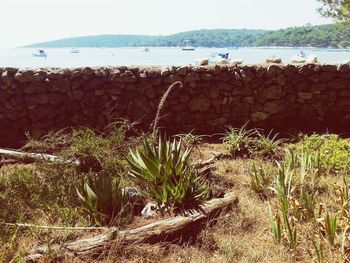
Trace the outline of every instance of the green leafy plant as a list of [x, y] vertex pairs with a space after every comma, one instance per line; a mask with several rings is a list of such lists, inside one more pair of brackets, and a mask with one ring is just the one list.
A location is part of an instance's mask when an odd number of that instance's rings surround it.
[[278, 133], [274, 134], [273, 135], [271, 130], [267, 135], [265, 135], [259, 131], [257, 131], [256, 134], [257, 136], [255, 144], [256, 156], [261, 158], [268, 159], [281, 159], [281, 158], [283, 154], [281, 145], [286, 141], [283, 139], [278, 139]]
[[313, 193], [311, 194], [306, 191], [303, 191], [301, 195], [301, 204], [304, 209], [304, 212], [307, 216], [309, 218], [315, 219], [316, 197], [316, 193]]
[[176, 135], [176, 137], [180, 138], [181, 140], [187, 147], [192, 146], [198, 146], [201, 142], [202, 144], [203, 138], [207, 137], [204, 135], [199, 135], [193, 134], [193, 130], [188, 133], [185, 133]]
[[314, 240], [313, 241], [312, 240], [313, 246], [315, 250], [317, 258], [317, 262], [319, 263], [323, 263], [324, 261], [324, 247], [322, 243], [323, 242], [319, 242], [319, 244]]
[[337, 233], [338, 225], [338, 216], [335, 214], [331, 215], [328, 211], [326, 215], [325, 225], [325, 229], [326, 237], [329, 242], [331, 245], [335, 245]]
[[51, 131], [47, 134], [41, 138], [39, 139], [32, 138], [29, 134], [26, 134], [28, 138], [28, 140], [23, 147], [24, 150], [33, 152], [46, 153], [50, 154], [55, 153], [56, 153], [67, 147], [72, 144], [71, 143], [72, 138], [71, 134], [68, 129], [62, 129], [64, 130], [56, 131]]
[[91, 220], [97, 225], [119, 225], [128, 222], [131, 218], [131, 205], [127, 194], [122, 189], [120, 185], [120, 179], [113, 178], [109, 175], [102, 174], [97, 176], [97, 178], [86, 180], [81, 190], [76, 189], [80, 201], [83, 208], [89, 215]]
[[253, 190], [257, 193], [262, 194], [266, 194], [266, 191], [269, 187], [271, 183], [271, 178], [266, 172], [261, 163], [257, 166], [254, 162], [253, 164], [249, 170], [248, 171], [249, 176], [250, 174], [251, 182], [251, 186]]
[[94, 131], [90, 129], [74, 130], [72, 136], [72, 145], [62, 154], [71, 158], [75, 158], [80, 161], [79, 172], [81, 173], [98, 172], [103, 171], [110, 174], [115, 174], [120, 172], [126, 166], [126, 162], [121, 158], [123, 154], [125, 154], [127, 150], [125, 146], [127, 143], [125, 140], [125, 129], [123, 125], [112, 130], [107, 133], [109, 134], [98, 134]]
[[283, 219], [285, 226], [287, 234], [287, 239], [289, 243], [289, 245], [291, 249], [295, 249], [297, 245], [297, 230], [292, 218], [287, 216], [287, 213], [283, 213]]
[[274, 238], [278, 244], [280, 244], [282, 239], [282, 223], [279, 215], [278, 214], [274, 215], [273, 214], [270, 204], [269, 207], [270, 221], [272, 229], [272, 233], [274, 237]]
[[344, 207], [347, 206], [350, 200], [350, 189], [347, 181], [345, 177], [343, 177], [343, 184], [340, 190], [341, 205]]
[[166, 207], [185, 208], [197, 206], [209, 196], [210, 189], [208, 183], [203, 179], [197, 175], [196, 171], [189, 163], [189, 159], [191, 152], [191, 148], [182, 149], [181, 141], [173, 140], [173, 142], [166, 140], [165, 137], [159, 136], [159, 140], [158, 144], [149, 142], [146, 140], [143, 141], [143, 147], [134, 151], [130, 150], [130, 157], [128, 161], [130, 165], [130, 169], [129, 174], [136, 184], [140, 186], [143, 194], [145, 196], [156, 202], [160, 206], [165, 205]]
[[297, 154], [306, 153], [312, 156], [317, 161], [316, 166], [317, 164], [318, 173], [327, 174], [332, 173], [330, 174], [345, 173], [350, 171], [350, 144], [348, 139], [342, 139], [339, 135], [333, 134], [321, 135], [315, 134], [309, 135], [311, 136], [303, 135], [300, 137], [300, 141], [294, 145], [290, 145], [289, 148], [293, 150]]
[[235, 157], [241, 157], [248, 158], [254, 153], [255, 139], [256, 134], [257, 136], [257, 131], [254, 129], [247, 129], [247, 124], [246, 124], [240, 128], [228, 127], [228, 129], [224, 137], [223, 136], [223, 141], [226, 146], [226, 147], [230, 154], [231, 154]]

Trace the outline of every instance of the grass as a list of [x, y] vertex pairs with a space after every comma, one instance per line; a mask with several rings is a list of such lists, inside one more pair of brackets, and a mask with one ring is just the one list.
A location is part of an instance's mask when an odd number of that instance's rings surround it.
[[239, 157], [242, 158], [259, 158], [267, 160], [278, 160], [282, 158], [283, 154], [282, 147], [286, 140], [282, 138], [278, 138], [280, 134], [276, 133], [274, 134], [272, 130], [266, 135], [263, 131], [256, 129], [248, 129], [246, 124], [239, 128], [229, 127], [224, 137], [223, 138], [223, 142], [226, 147], [227, 151], [235, 158]]
[[[64, 256], [61, 262], [264, 262], [348, 262], [350, 253], [349, 227], [350, 213], [350, 189], [347, 174], [350, 158], [347, 154], [349, 141], [336, 135], [302, 135], [296, 143], [289, 144], [272, 133], [265, 134], [261, 131], [244, 129], [230, 129], [222, 144], [209, 144], [187, 135], [193, 142], [193, 157], [209, 158], [212, 151], [220, 152], [231, 151], [232, 158], [217, 161], [209, 178], [213, 188], [217, 188], [226, 192], [233, 191], [237, 194], [240, 203], [216, 222], [210, 222], [195, 236], [177, 243], [135, 244], [121, 247], [117, 244], [100, 254], [84, 256]], [[120, 187], [134, 185], [127, 175], [128, 165], [125, 159], [129, 148], [142, 151], [139, 138], [132, 138], [127, 136], [128, 127], [122, 125], [118, 125], [112, 129], [98, 133], [85, 129], [68, 134], [63, 132], [44, 137], [45, 143], [31, 140], [26, 149], [33, 151], [42, 151], [83, 161], [83, 167], [42, 163], [4, 166], [0, 168], [0, 222], [23, 222], [43, 225], [84, 226], [99, 225], [81, 204], [76, 191], [77, 187], [82, 195], [84, 182], [89, 182], [92, 190], [94, 184], [91, 180], [107, 173]], [[0, 262], [22, 262], [25, 254], [32, 245], [60, 242], [94, 234], [93, 232], [61, 231], [12, 227], [0, 225]], [[49, 262], [53, 257], [49, 255], [42, 262]], [[123, 223], [120, 227], [129, 227]]]

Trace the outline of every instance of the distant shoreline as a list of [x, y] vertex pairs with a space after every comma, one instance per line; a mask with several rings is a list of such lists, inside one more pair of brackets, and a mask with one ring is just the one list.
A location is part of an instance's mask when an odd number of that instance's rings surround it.
[[[332, 47], [320, 47], [314, 46], [316, 47], [304, 46], [292, 46], [294, 47], [288, 46], [242, 46], [244, 47], [239, 47], [236, 49], [328, 49], [344, 51], [349, 51], [350, 53], [350, 47], [348, 48]], [[146, 48], [169, 49], [180, 49], [184, 47], [182, 46], [142, 46], [132, 47], [128, 46], [108, 47], [95, 47], [93, 46], [89, 47], [85, 47], [87, 46], [81, 47], [78, 46], [73, 48], [86, 49], [142, 49]], [[193, 47], [196, 49], [222, 49], [235, 50], [234, 47], [229, 46], [227, 47], [210, 47], [200, 46], [198, 47]], [[2, 48], [0, 48], [0, 50], [21, 49], [40, 49], [37, 47], [30, 47], [26, 46], [24, 47]], [[40, 47], [41, 48], [44, 49], [70, 49], [74, 47]]]
[[298, 27], [276, 30], [229, 29], [215, 29], [207, 30], [205, 29], [185, 32], [169, 35], [161, 36], [139, 35], [123, 35], [119, 34], [99, 35], [86, 36], [66, 38], [27, 45], [22, 47], [39, 48], [63, 48], [104, 47], [110, 48], [125, 47], [180, 47], [187, 46], [212, 48], [245, 47], [274, 48], [284, 47], [289, 48], [297, 47], [338, 48], [350, 47], [350, 28], [345, 29], [341, 29], [334, 24], [324, 25]]

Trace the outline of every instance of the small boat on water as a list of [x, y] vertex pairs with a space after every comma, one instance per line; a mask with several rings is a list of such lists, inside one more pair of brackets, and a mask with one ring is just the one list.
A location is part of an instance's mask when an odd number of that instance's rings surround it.
[[305, 53], [301, 50], [296, 54], [296, 55], [291, 58], [291, 62], [294, 63], [305, 63], [307, 58]]
[[46, 58], [47, 57], [47, 53], [43, 50], [39, 50], [35, 53], [32, 53], [32, 56], [35, 57], [42, 57]]
[[[230, 58], [229, 60], [229, 53], [213, 53], [207, 58], [200, 58], [195, 60], [195, 63], [200, 65], [215, 64], [229, 64], [232, 62]], [[240, 60], [235, 60], [236, 63], [239, 63]]]
[[80, 50], [76, 48], [72, 48], [70, 52], [70, 53], [74, 53], [75, 54], [80, 53]]
[[190, 43], [190, 40], [184, 40], [185, 44], [185, 45], [186, 46], [182, 47], [182, 51], [195, 51], [195, 48], [191, 46], [187, 45]]
[[212, 53], [209, 58], [209, 63], [217, 63], [219, 61], [225, 60], [229, 61], [229, 53]]
[[229, 53], [212, 53], [211, 56], [212, 58], [216, 58], [229, 59]]
[[195, 51], [195, 48], [190, 46], [186, 46], [188, 47], [183, 47], [182, 50], [185, 51]]

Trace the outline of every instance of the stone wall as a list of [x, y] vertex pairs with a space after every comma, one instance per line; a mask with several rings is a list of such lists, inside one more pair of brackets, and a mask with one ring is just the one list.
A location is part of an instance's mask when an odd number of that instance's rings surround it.
[[251, 125], [279, 130], [308, 129], [338, 129], [345, 130], [350, 128], [350, 65], [329, 65], [305, 64], [303, 65], [261, 65], [243, 66], [171, 67], [164, 68], [156, 67], [79, 68], [75, 69], [26, 69], [0, 68], [0, 146], [10, 145], [24, 139], [26, 131], [34, 137], [39, 137], [50, 131], [72, 126], [88, 126], [101, 129], [107, 122], [108, 117], [127, 118], [133, 121], [140, 121], [139, 127], [147, 129], [153, 120], [160, 98], [170, 84], [180, 79], [185, 85], [181, 90], [175, 89], [170, 95], [163, 111], [160, 126], [166, 128], [168, 133], [175, 133], [189, 131], [193, 129], [197, 132], [208, 134], [222, 132], [227, 125], [239, 126], [249, 121]]

